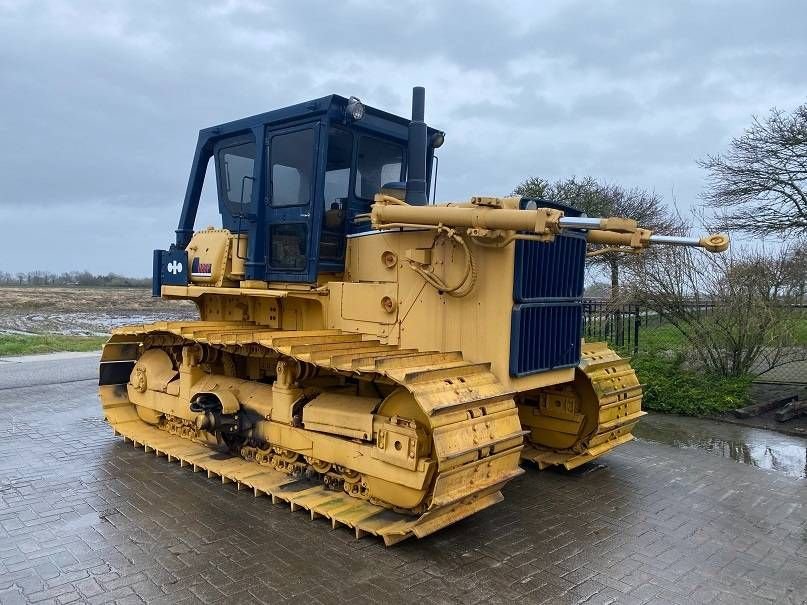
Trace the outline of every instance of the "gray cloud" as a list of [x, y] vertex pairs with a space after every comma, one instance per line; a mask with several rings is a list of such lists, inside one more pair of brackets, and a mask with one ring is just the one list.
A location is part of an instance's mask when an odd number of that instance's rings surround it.
[[144, 275], [149, 273], [150, 249], [170, 242], [181, 203], [197, 132], [200, 128], [333, 92], [356, 95], [372, 105], [407, 115], [411, 85], [427, 85], [427, 118], [449, 134], [441, 155], [439, 193], [443, 199], [461, 199], [477, 193], [505, 194], [525, 176], [559, 177], [588, 174], [610, 181], [652, 188], [688, 208], [702, 187], [703, 175], [693, 161], [721, 149], [747, 126], [752, 113], [764, 113], [773, 105], [789, 108], [804, 101], [807, 43], [802, 30], [807, 8], [802, 2], [531, 2], [314, 2], [19, 2], [0, 0], [0, 133], [5, 143], [0, 150], [0, 220], [5, 234], [0, 244], [0, 270], [84, 268]]

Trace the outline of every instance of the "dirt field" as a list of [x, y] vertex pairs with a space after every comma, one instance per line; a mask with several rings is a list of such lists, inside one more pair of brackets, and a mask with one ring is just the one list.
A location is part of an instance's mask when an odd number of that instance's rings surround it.
[[145, 323], [155, 321], [197, 318], [196, 306], [188, 301], [170, 301], [158, 298], [152, 298], [150, 290], [137, 288], [47, 287], [0, 287], [0, 334], [37, 334], [52, 333], [72, 335], [105, 335], [114, 327], [131, 323]]

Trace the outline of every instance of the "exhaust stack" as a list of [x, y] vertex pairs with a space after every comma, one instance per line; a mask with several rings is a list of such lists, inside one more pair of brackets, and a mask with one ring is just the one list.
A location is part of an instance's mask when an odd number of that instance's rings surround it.
[[412, 116], [409, 128], [408, 140], [407, 175], [405, 201], [411, 205], [426, 205], [428, 202], [426, 186], [427, 128], [424, 118], [425, 110], [425, 87], [414, 87], [412, 99]]

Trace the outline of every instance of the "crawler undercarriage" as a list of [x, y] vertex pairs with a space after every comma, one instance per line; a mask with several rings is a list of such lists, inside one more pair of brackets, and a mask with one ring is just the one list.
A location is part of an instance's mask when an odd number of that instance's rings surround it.
[[[332, 521], [355, 529], [356, 535], [374, 534], [390, 545], [410, 536], [422, 537], [502, 500], [501, 486], [522, 473], [518, 462], [522, 455], [543, 466], [560, 463], [571, 469], [632, 438], [629, 432], [640, 415], [641, 390], [629, 365], [600, 343], [587, 345], [576, 382], [523, 396], [505, 390], [485, 363], [467, 363], [459, 353], [423, 352], [386, 345], [357, 334], [334, 330], [298, 331], [266, 330], [252, 324], [199, 321], [118, 328], [102, 352], [101, 397], [105, 415], [117, 434], [150, 451], [250, 490]], [[533, 442], [523, 451], [524, 436]]]

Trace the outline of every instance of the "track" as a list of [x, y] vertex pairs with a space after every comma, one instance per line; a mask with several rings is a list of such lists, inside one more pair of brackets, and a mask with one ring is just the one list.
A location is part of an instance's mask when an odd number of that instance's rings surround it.
[[597, 416], [596, 428], [587, 432], [574, 447], [566, 451], [555, 451], [530, 444], [522, 450], [522, 458], [534, 462], [542, 469], [555, 465], [561, 465], [570, 470], [595, 459], [616, 447], [633, 439], [632, 430], [640, 418], [646, 414], [641, 410], [642, 387], [628, 360], [621, 357], [603, 342], [583, 344], [576, 382], [579, 392], [583, 392], [583, 400]]
[[[500, 487], [523, 472], [518, 466], [523, 438], [513, 394], [506, 391], [491, 372], [489, 364], [474, 364], [463, 361], [461, 353], [407, 350], [366, 339], [361, 335], [332, 330], [302, 331], [265, 330], [252, 324], [200, 322], [165, 322], [116, 329], [102, 354], [101, 376], [120, 375], [117, 381], [102, 380], [100, 394], [105, 415], [117, 434], [143, 448], [192, 468], [252, 490], [255, 495], [269, 495], [275, 501], [287, 501], [293, 509], [307, 509], [313, 518], [324, 517], [355, 530], [357, 537], [369, 534], [380, 536], [389, 545], [411, 536], [423, 537], [502, 500]], [[418, 516], [407, 515], [326, 488], [322, 483], [308, 481], [237, 457], [228, 457], [202, 444], [170, 434], [140, 420], [124, 388], [132, 363], [145, 340], [163, 339], [165, 345], [200, 343], [237, 355], [266, 357], [269, 352], [328, 372], [401, 386], [410, 392], [430, 423], [435, 472], [426, 510]]]

